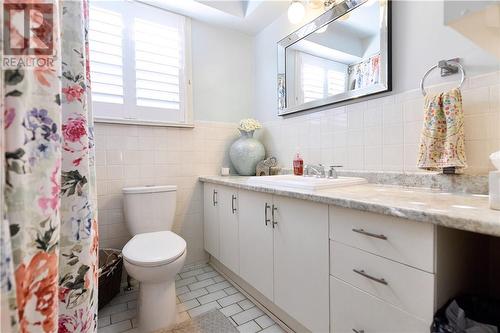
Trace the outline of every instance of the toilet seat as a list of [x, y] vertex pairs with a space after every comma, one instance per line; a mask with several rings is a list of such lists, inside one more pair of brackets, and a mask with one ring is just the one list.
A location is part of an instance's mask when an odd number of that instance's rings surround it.
[[136, 235], [125, 245], [122, 252], [125, 260], [130, 263], [138, 266], [147, 267], [151, 267], [165, 265], [170, 263], [182, 256], [186, 249], [186, 243], [184, 239], [171, 231], [160, 231], [158, 232], [144, 233]]

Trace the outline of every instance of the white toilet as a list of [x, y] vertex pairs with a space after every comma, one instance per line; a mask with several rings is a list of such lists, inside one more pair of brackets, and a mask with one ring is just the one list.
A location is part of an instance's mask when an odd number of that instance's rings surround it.
[[124, 264], [128, 274], [140, 282], [140, 286], [138, 302], [138, 328], [141, 333], [145, 333], [164, 328], [169, 328], [175, 324], [177, 312], [176, 307], [175, 276], [183, 267], [186, 256], [186, 243], [184, 239], [171, 231], [176, 207], [176, 186], [147, 186], [123, 188], [125, 220], [129, 230], [133, 237], [123, 248]]

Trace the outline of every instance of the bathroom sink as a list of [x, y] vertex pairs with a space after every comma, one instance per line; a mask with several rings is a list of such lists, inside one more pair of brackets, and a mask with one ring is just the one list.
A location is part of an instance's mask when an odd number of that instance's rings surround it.
[[248, 185], [273, 185], [279, 187], [307, 190], [319, 190], [361, 184], [367, 183], [367, 180], [363, 178], [351, 177], [339, 177], [335, 179], [298, 176], [293, 175], [278, 175], [274, 176], [260, 176], [250, 177], [248, 181]]

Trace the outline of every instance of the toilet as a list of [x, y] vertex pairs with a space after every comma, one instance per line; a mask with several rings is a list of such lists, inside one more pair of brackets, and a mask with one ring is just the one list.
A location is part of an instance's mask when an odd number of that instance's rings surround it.
[[129, 275], [139, 281], [140, 285], [138, 301], [138, 330], [142, 333], [148, 333], [159, 329], [170, 328], [176, 323], [177, 312], [176, 307], [175, 278], [184, 265], [186, 256], [186, 243], [184, 239], [171, 231], [176, 207], [176, 186], [151, 186], [123, 188], [124, 202], [124, 215], [126, 224], [133, 238], [123, 247], [124, 265]]

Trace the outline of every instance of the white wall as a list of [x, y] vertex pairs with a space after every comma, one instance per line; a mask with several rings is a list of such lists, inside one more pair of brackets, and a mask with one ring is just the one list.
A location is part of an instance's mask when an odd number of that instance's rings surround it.
[[[418, 87], [420, 79], [427, 69], [441, 59], [459, 57], [463, 59], [463, 63], [469, 76], [500, 70], [499, 62], [495, 57], [484, 51], [458, 33], [443, 24], [443, 1], [393, 1], [392, 13], [393, 21], [392, 29], [393, 45], [393, 89], [395, 93], [413, 89]], [[285, 13], [256, 36], [255, 45], [255, 84], [255, 97], [256, 103], [255, 116], [260, 120], [265, 121], [278, 119], [276, 104], [276, 42], [319, 14], [319, 11], [309, 11], [303, 22], [295, 26], [290, 24]], [[430, 83], [437, 82], [430, 79]], [[457, 79], [453, 76], [450, 80]]]
[[192, 19], [192, 52], [193, 74], [193, 96], [194, 118], [198, 120], [221, 121], [237, 121], [251, 115], [253, 107], [254, 71], [254, 55], [253, 38], [246, 34], [231, 30], [212, 26]]

